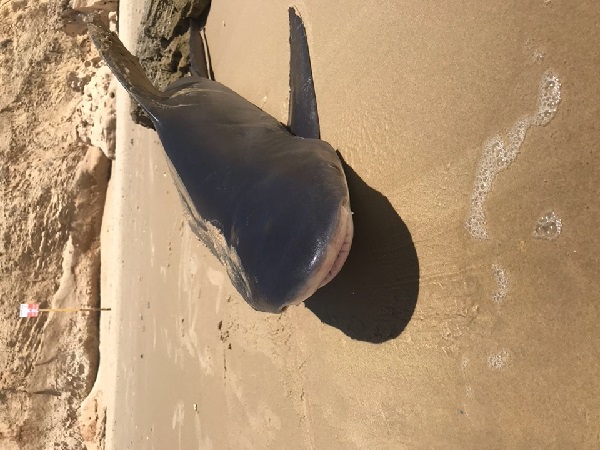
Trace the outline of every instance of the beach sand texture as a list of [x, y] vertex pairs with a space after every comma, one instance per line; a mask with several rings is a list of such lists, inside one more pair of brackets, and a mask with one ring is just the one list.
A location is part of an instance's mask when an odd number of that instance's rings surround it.
[[[103, 317], [99, 382], [108, 406], [106, 449], [269, 449], [600, 448], [600, 306], [598, 209], [600, 86], [600, 8], [594, 0], [571, 2], [554, 0], [522, 2], [438, 1], [322, 2], [305, 0], [296, 5], [307, 27], [323, 139], [338, 150], [347, 164], [356, 230], [354, 246], [342, 274], [305, 304], [277, 316], [255, 312], [236, 293], [219, 263], [189, 231], [156, 134], [129, 121], [129, 96], [119, 87], [117, 94], [117, 153], [109, 188], [102, 240], [102, 303], [113, 308], [110, 318]], [[206, 29], [216, 78], [284, 123], [287, 119], [289, 63], [287, 1], [255, 2], [232, 0], [213, 2]], [[142, 2], [120, 1], [119, 35], [133, 49], [142, 14]]]

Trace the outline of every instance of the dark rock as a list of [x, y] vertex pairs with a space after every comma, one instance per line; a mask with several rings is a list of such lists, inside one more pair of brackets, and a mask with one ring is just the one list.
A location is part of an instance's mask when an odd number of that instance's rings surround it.
[[[161, 0], [146, 0], [143, 25], [140, 29], [137, 40], [136, 53], [142, 66], [155, 86], [162, 90], [169, 84], [186, 75], [189, 71], [189, 18], [197, 19], [206, 12], [211, 0], [175, 0], [168, 2]], [[153, 128], [152, 122], [137, 103], [132, 102], [131, 115], [134, 122], [149, 128]]]

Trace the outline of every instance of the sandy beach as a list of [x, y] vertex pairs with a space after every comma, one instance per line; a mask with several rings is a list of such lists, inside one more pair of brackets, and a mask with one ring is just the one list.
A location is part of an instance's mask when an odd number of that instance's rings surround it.
[[[338, 150], [345, 161], [356, 228], [353, 250], [341, 275], [305, 303], [278, 316], [253, 311], [235, 291], [217, 259], [199, 242], [188, 227], [156, 133], [130, 122], [128, 94], [118, 87], [116, 148], [102, 230], [102, 305], [113, 309], [101, 319], [100, 370], [93, 393], [101, 392], [107, 413], [105, 449], [403, 449], [600, 448], [600, 282], [598, 278], [600, 241], [593, 231], [600, 220], [598, 202], [600, 114], [600, 8], [595, 1], [461, 2], [321, 2], [306, 0], [296, 4], [307, 28], [323, 140]], [[283, 122], [287, 120], [289, 87], [288, 1], [256, 2], [214, 0], [206, 29], [216, 79]], [[142, 2], [120, 0], [119, 35], [127, 47], [133, 50], [142, 15]], [[471, 216], [486, 219], [476, 223], [486, 240], [465, 225]]]

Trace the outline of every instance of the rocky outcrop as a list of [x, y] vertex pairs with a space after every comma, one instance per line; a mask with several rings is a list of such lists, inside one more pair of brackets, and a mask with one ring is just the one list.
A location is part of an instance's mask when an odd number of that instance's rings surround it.
[[[185, 75], [189, 72], [189, 18], [199, 18], [206, 13], [210, 5], [210, 0], [177, 0], [166, 2], [159, 0], [146, 0], [143, 24], [137, 39], [136, 54], [153, 84], [162, 90], [169, 84]], [[150, 120], [136, 103], [132, 102], [132, 117], [135, 122], [150, 128], [154, 127]]]

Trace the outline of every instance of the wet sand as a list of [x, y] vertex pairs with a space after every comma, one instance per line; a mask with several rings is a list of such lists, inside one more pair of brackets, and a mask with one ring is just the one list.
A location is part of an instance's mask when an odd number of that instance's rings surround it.
[[[103, 301], [114, 313], [103, 318], [100, 381], [108, 403], [107, 448], [258, 449], [598, 448], [600, 444], [600, 320], [599, 243], [594, 231], [600, 220], [597, 204], [600, 157], [597, 149], [600, 103], [599, 8], [593, 0], [576, 4], [540, 0], [526, 5], [468, 1], [444, 5], [435, 2], [386, 2], [378, 4], [303, 1], [298, 6], [307, 27], [323, 138], [339, 150], [347, 166], [356, 230], [353, 250], [340, 276], [306, 303], [275, 316], [252, 311], [234, 290], [219, 263], [189, 231], [156, 134], [130, 123], [127, 96], [121, 88], [117, 97], [117, 156], [110, 187], [103, 238]], [[287, 119], [289, 52], [286, 2], [214, 2], [207, 31], [216, 78], [283, 122]], [[520, 119], [535, 113], [542, 75], [550, 69], [560, 82], [560, 102], [546, 126], [528, 127], [514, 162], [494, 174], [492, 187], [482, 206], [487, 220], [488, 239], [475, 239], [467, 230], [476, 175], [486, 142], [498, 133], [509, 148], [509, 131]], [[118, 21], [122, 39], [131, 49], [142, 12], [123, 0]], [[548, 210], [563, 219], [560, 235], [552, 241], [533, 237], [536, 221]]]

